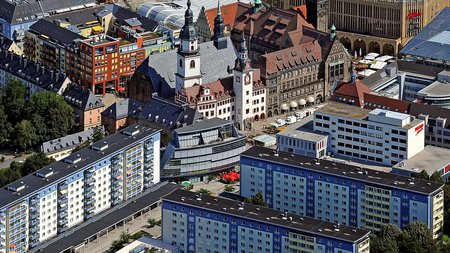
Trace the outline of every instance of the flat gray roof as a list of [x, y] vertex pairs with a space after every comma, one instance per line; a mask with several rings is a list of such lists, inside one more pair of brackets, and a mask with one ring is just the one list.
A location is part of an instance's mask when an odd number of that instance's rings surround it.
[[323, 106], [316, 110], [316, 112], [332, 115], [360, 120], [365, 120], [368, 116], [368, 115], [371, 110], [361, 108], [350, 105], [348, 105], [340, 103], [331, 102], [324, 106]]
[[[108, 147], [100, 151], [93, 150], [89, 147], [81, 150], [72, 154], [63, 160], [55, 162], [39, 170], [35, 173], [30, 174], [0, 189], [0, 208], [5, 207], [18, 200], [24, 199], [31, 194], [36, 194], [39, 190], [57, 182], [61, 181], [68, 176], [82, 170], [89, 165], [94, 163], [127, 147], [132, 145], [149, 136], [153, 135], [161, 130], [154, 129], [149, 127], [138, 125], [132, 125], [117, 133], [108, 136], [104, 139], [95, 143], [91, 146], [100, 146], [106, 143]], [[139, 132], [132, 136], [125, 135], [124, 132], [137, 130], [139, 128]], [[18, 192], [14, 192], [8, 189], [8, 187], [18, 188], [24, 185], [25, 187]], [[44, 178], [37, 176], [36, 173], [40, 173], [45, 175], [49, 173], [53, 173], [50, 177]], [[74, 160], [80, 158], [81, 160], [74, 164], [70, 164], [63, 161], [67, 160]]]
[[[199, 201], [198, 193], [179, 189], [163, 197], [163, 201], [168, 201], [182, 205], [190, 206], [245, 219], [258, 221], [262, 223], [283, 227], [319, 236], [335, 238], [341, 240], [351, 242], [358, 242], [366, 238], [370, 233], [369, 231], [353, 227], [341, 225], [338, 230], [335, 230], [337, 224], [316, 219], [292, 214], [287, 214], [285, 217], [283, 212], [272, 209], [245, 203], [241, 206], [243, 202], [233, 200], [219, 197], [207, 196], [201, 196]], [[291, 221], [288, 217], [292, 217]]]
[[311, 115], [307, 117], [306, 117], [295, 123], [290, 125], [284, 130], [276, 134], [282, 136], [283, 136], [305, 140], [313, 142], [317, 142], [325, 138], [327, 138], [327, 135], [314, 132], [313, 129], [313, 116]]
[[241, 154], [241, 157], [248, 157], [254, 159], [286, 165], [301, 169], [306, 169], [336, 176], [369, 183], [375, 185], [379, 185], [391, 188], [395, 188], [427, 195], [433, 194], [439, 190], [442, 189], [443, 185], [435, 182], [414, 178], [411, 178], [394, 174], [359, 167], [347, 164], [336, 163], [331, 161], [316, 159], [310, 157], [279, 151], [278, 152], [267, 148], [254, 146]]
[[393, 168], [410, 171], [416, 173], [420, 173], [423, 169], [430, 175], [434, 173], [434, 172], [443, 168], [450, 164], [450, 149], [442, 148], [429, 145], [424, 148], [424, 150], [410, 158], [403, 161], [393, 166]]
[[195, 122], [191, 125], [179, 128], [175, 130], [178, 134], [192, 133], [193, 132], [204, 131], [210, 129], [217, 128], [221, 126], [234, 124], [233, 123], [233, 122], [222, 119], [216, 117], [214, 118], [208, 119], [206, 118], [197, 122]]
[[444, 83], [439, 81], [436, 81], [417, 92], [420, 94], [421, 94], [433, 97], [446, 97], [450, 96], [450, 91], [449, 87], [450, 85], [448, 83]]

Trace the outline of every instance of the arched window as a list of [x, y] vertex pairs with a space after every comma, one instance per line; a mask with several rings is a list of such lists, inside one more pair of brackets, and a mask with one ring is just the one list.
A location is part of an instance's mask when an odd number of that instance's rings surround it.
[[195, 68], [195, 62], [196, 61], [192, 60], [190, 62], [190, 66], [191, 70], [193, 68]]
[[179, 66], [182, 67], [182, 59], [180, 59], [179, 62]]

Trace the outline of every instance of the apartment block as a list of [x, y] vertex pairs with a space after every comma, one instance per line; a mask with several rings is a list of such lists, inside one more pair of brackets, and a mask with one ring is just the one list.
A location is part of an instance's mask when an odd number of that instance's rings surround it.
[[329, 152], [334, 155], [357, 160], [387, 165], [394, 165], [403, 160], [408, 159], [415, 155], [424, 149], [425, 136], [424, 133], [424, 121], [412, 117], [408, 114], [378, 108], [370, 110], [340, 103], [333, 103], [333, 102], [316, 110], [314, 114], [314, 131], [329, 134], [328, 147]]
[[51, 164], [8, 185], [0, 191], [1, 196], [0, 203], [0, 252], [26, 252], [30, 249], [78, 224], [88, 220], [105, 210], [110, 208], [143, 192], [159, 182], [160, 136], [161, 131], [138, 125], [134, 125], [95, 143], [91, 146], [70, 155], [63, 160]]
[[306, 217], [228, 199], [197, 195], [197, 193], [183, 190], [177, 190], [162, 198], [162, 238], [163, 242], [178, 246], [181, 253], [229, 252], [234, 253], [240, 252], [255, 253], [307, 252], [312, 253], [316, 252], [363, 253], [369, 253], [369, 231], [365, 230]]
[[443, 185], [434, 182], [377, 171], [346, 164], [342, 164], [260, 147], [252, 147], [241, 155], [241, 182], [240, 191], [242, 197], [251, 197], [261, 191], [268, 206], [277, 210], [307, 216], [326, 221], [377, 231], [385, 224], [394, 224], [402, 228], [415, 221], [423, 222], [431, 229], [435, 238], [441, 238], [443, 225]]

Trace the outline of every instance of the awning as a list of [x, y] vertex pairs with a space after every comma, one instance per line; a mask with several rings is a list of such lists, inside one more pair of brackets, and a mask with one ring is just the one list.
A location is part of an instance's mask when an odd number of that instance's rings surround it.
[[92, 29], [96, 32], [104, 31], [102, 30], [104, 29], [100, 26], [94, 26]]
[[307, 101], [307, 102], [312, 103], [314, 102], [314, 98], [312, 96], [308, 96]]
[[299, 105], [303, 105], [301, 106], [306, 105], [306, 103], [305, 99], [300, 99], [299, 101]]
[[293, 108], [297, 108], [298, 106], [297, 102], [295, 101], [291, 101], [290, 103], [290, 107]]
[[288, 105], [285, 103], [284, 102], [281, 106], [281, 110], [284, 110], [285, 111], [289, 109]]

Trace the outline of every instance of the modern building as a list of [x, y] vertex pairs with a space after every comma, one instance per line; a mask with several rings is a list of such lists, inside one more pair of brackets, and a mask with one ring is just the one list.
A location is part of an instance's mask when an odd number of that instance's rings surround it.
[[80, 88], [72, 84], [63, 94], [64, 99], [67, 103], [73, 107], [76, 118], [76, 120], [79, 131], [84, 131], [95, 128], [101, 125], [101, 113], [105, 110], [105, 105], [100, 98], [95, 96], [90, 90], [86, 89]]
[[149, 251], [152, 252], [152, 250], [156, 253], [178, 253], [180, 252], [177, 246], [162, 242], [162, 241], [148, 237], [142, 236], [142, 237], [132, 242], [123, 248], [116, 252], [117, 253], [140, 253]]
[[69, 0], [65, 1], [57, 0], [44, 0], [38, 1], [16, 0], [1, 0], [0, 5], [0, 25], [0, 33], [7, 38], [14, 40], [23, 40], [25, 33], [31, 25], [40, 19], [60, 13], [86, 8], [92, 7], [96, 5], [95, 0]]
[[7, 85], [9, 78], [20, 80], [27, 90], [27, 99], [31, 97], [35, 92], [52, 91], [62, 96], [63, 93], [72, 82], [65, 74], [55, 71], [46, 69], [45, 67], [26, 58], [15, 54], [4, 48], [0, 48], [0, 88], [4, 87]]
[[288, 213], [224, 198], [209, 196], [201, 196], [196, 193], [183, 190], [177, 190], [162, 198], [162, 241], [178, 246], [181, 253], [196, 252], [200, 253], [211, 252], [228, 252], [232, 253], [243, 252], [253, 253], [260, 252], [330, 252], [353, 253], [369, 253], [369, 231], [365, 230]]
[[421, 171], [426, 171], [429, 176], [436, 172], [446, 181], [448, 181], [448, 179], [450, 168], [450, 150], [446, 148], [442, 148], [429, 145], [424, 148], [424, 150], [419, 153], [411, 158], [405, 160], [400, 162], [392, 167], [392, 173], [394, 173], [410, 177], [413, 176], [417, 176]]
[[319, 158], [323, 157], [327, 155], [328, 135], [319, 133], [314, 131], [314, 124], [312, 116], [309, 116], [295, 123], [290, 125], [285, 129], [276, 134], [276, 141], [277, 149], [281, 151], [288, 152], [300, 155], [307, 156], [315, 158]]
[[161, 160], [161, 179], [167, 179], [173, 181], [183, 181], [188, 180], [192, 182], [205, 181], [209, 175], [233, 169], [239, 164], [239, 156], [245, 149], [246, 141], [246, 137], [238, 132], [232, 121], [229, 121], [217, 118], [213, 118], [200, 121], [188, 126], [178, 128], [173, 131], [173, 136], [171, 141], [168, 145]]
[[442, 70], [437, 76], [437, 80], [424, 88], [418, 91], [417, 92], [417, 102], [426, 104], [431, 105], [435, 107], [440, 107], [450, 109], [450, 92], [447, 91], [447, 87], [450, 80], [450, 71], [446, 70]]
[[410, 1], [380, 2], [368, 0], [327, 0], [328, 12], [329, 28], [333, 23], [337, 29], [337, 35], [346, 48], [352, 51], [360, 52], [364, 55], [370, 52], [380, 53], [384, 55], [391, 55], [395, 56], [399, 54], [403, 47], [429, 23], [437, 16], [441, 10], [448, 6], [448, 0], [426, 0], [418, 2]]
[[262, 193], [268, 206], [277, 210], [315, 218], [330, 222], [376, 231], [386, 224], [394, 224], [401, 228], [403, 228], [412, 222], [419, 221], [427, 225], [432, 231], [434, 239], [442, 237], [443, 219], [443, 184], [372, 170], [351, 165], [333, 162], [260, 147], [253, 147], [241, 154], [241, 177], [240, 192], [242, 197], [253, 197], [258, 191]]
[[[433, 83], [435, 79], [431, 76], [439, 74], [441, 69], [433, 66], [421, 65], [416, 63], [399, 61], [397, 66], [401, 66], [402, 72], [396, 72], [391, 69], [386, 72], [383, 70], [361, 81], [356, 80], [356, 83], [347, 83], [339, 87], [335, 92], [331, 100], [337, 102], [368, 109], [382, 109], [409, 114], [424, 121], [425, 125], [425, 144], [446, 148], [450, 148], [450, 124], [447, 120], [450, 116], [450, 110], [445, 108], [395, 99], [385, 96], [386, 89], [392, 91], [395, 86], [399, 86], [400, 94], [405, 94], [405, 98], [415, 98], [418, 91]], [[364, 85], [363, 82], [371, 84], [372, 89]], [[403, 72], [406, 66], [409, 66], [407, 72]], [[400, 92], [403, 88], [405, 92]], [[389, 73], [385, 75], [382, 73]], [[410, 70], [417, 69], [414, 71]]]
[[63, 160], [51, 164], [6, 186], [0, 190], [1, 197], [0, 202], [0, 250], [7, 253], [16, 252], [26, 252], [30, 249], [78, 224], [90, 219], [99, 213], [130, 199], [140, 194], [159, 182], [160, 140], [160, 134], [158, 130], [138, 125], [133, 125], [116, 134], [111, 135], [87, 148], [81, 150], [70, 155]]
[[408, 114], [378, 108], [370, 110], [344, 104], [332, 102], [314, 111], [314, 131], [328, 135], [328, 151], [333, 155], [366, 162], [388, 165], [392, 166], [405, 159], [409, 159], [424, 149], [425, 135], [425, 124], [423, 120], [417, 119]]
[[40, 151], [46, 155], [47, 157], [52, 158], [58, 161], [63, 159], [70, 155], [73, 150], [78, 146], [88, 141], [92, 140], [93, 132], [94, 134], [94, 129], [90, 128], [85, 131], [69, 135], [42, 143], [41, 148], [40, 146]]
[[429, 24], [424, 27], [422, 31], [410, 40], [400, 52], [405, 60], [412, 61], [422, 64], [442, 67], [446, 69], [450, 68], [450, 44], [447, 39], [450, 32], [450, 7], [447, 3], [447, 8], [444, 8]]

